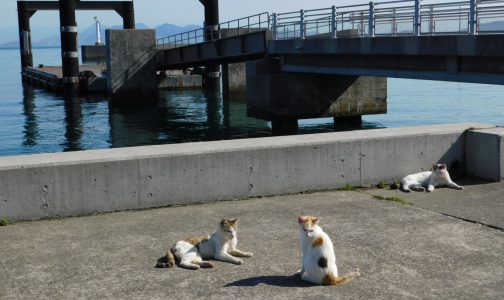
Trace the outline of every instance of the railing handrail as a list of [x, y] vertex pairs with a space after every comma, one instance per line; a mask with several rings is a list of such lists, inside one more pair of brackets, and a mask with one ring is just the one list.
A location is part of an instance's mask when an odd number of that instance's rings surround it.
[[[259, 27], [264, 24], [266, 28], [263, 30], [268, 30], [270, 25], [270, 16], [268, 12], [264, 12], [228, 21], [214, 25], [210, 25], [184, 32], [175, 34], [157, 39], [155, 43], [159, 46], [163, 46], [172, 47], [170, 40], [174, 40], [175, 48], [177, 45], [177, 41], [183, 42], [187, 40], [187, 44], [191, 44], [190, 41], [193, 40], [197, 41], [199, 38], [203, 38], [210, 36], [220, 36], [220, 32], [237, 28], [239, 36], [241, 34], [240, 30], [245, 28], [250, 29]], [[231, 27], [231, 24], [237, 24], [237, 27]], [[250, 21], [255, 18], [256, 21]], [[241, 21], [243, 25], [239, 25]], [[194, 37], [190, 35], [194, 33]], [[166, 44], [165, 41], [169, 41]]]
[[381, 1], [358, 4], [301, 10], [271, 14], [266, 12], [232, 20], [213, 26], [208, 26], [158, 39], [157, 44], [170, 47], [176, 47], [208, 40], [209, 36], [213, 39], [221, 38], [226, 29], [229, 37], [231, 29], [237, 29], [237, 36], [251, 31], [242, 29], [273, 30], [273, 39], [284, 39], [303, 38], [315, 35], [330, 33], [332, 38], [337, 38], [336, 30], [356, 29], [360, 37], [372, 37], [376, 35], [419, 35], [452, 34], [504, 33], [504, 28], [497, 30], [490, 25], [482, 29], [480, 21], [491, 23], [497, 21], [504, 21], [504, 0], [469, 0], [449, 1], [441, 3], [432, 3], [433, 0], [386, 0]]

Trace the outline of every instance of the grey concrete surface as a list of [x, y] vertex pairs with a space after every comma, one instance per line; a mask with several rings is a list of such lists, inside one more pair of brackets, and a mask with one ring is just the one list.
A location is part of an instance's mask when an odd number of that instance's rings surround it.
[[247, 115], [258, 119], [281, 121], [286, 120], [328, 117], [357, 116], [373, 114], [387, 113], [387, 78], [330, 75], [324, 74], [308, 74], [280, 72], [280, 60], [262, 60], [247, 63], [246, 71], [247, 101]]
[[[133, 93], [138, 94], [150, 94], [155, 93], [157, 89], [156, 68], [156, 49], [155, 30], [148, 29], [138, 30], [113, 30], [109, 29], [105, 31], [106, 39], [107, 86], [109, 93], [121, 96], [129, 96]], [[121, 99], [115, 98], [114, 101], [120, 101]]]
[[416, 192], [406, 193], [399, 190], [382, 189], [364, 190], [363, 192], [370, 195], [376, 195], [386, 197], [398, 197], [412, 203], [417, 207], [423, 208], [432, 211], [497, 227], [504, 229], [504, 182], [487, 182], [475, 179], [463, 179], [454, 181], [459, 184], [465, 187], [463, 191], [446, 188], [436, 188], [433, 193], [421, 192]]
[[473, 159], [467, 161], [466, 174], [496, 181], [504, 180], [504, 127], [496, 127], [498, 128], [485, 129], [469, 131], [467, 135], [466, 154]]
[[159, 80], [158, 84], [158, 88], [163, 89], [193, 89], [202, 87], [202, 75], [169, 75]]
[[[0, 299], [351, 299], [503, 299], [504, 293], [504, 235], [502, 231], [448, 217], [425, 209], [383, 201], [378, 201], [363, 193], [331, 191], [200, 205], [114, 213], [85, 217], [26, 222], [0, 227]], [[240, 217], [238, 247], [255, 253], [240, 266], [216, 261], [216, 268], [193, 271], [178, 268], [170, 269], [155, 269], [155, 262], [172, 243], [189, 235], [212, 233], [222, 217]], [[321, 225], [333, 240], [340, 273], [346, 273], [358, 267], [364, 275], [350, 283], [335, 287], [314, 286], [303, 282], [293, 273], [299, 268], [301, 259], [296, 218], [300, 213], [322, 216]], [[445, 201], [449, 191], [444, 189], [428, 195], [440, 202]], [[486, 185], [476, 185], [473, 192], [485, 196]], [[470, 189], [459, 194], [464, 198], [471, 193]]]
[[81, 50], [82, 60], [84, 61], [91, 60], [89, 61], [98, 60], [105, 60], [106, 56], [106, 46], [104, 45], [81, 45]]
[[480, 124], [465, 123], [442, 125], [355, 131], [318, 134], [151, 146], [7, 157], [0, 157], [0, 218], [19, 219], [34, 219], [46, 217], [73, 216], [91, 213], [195, 203], [308, 191], [333, 189], [349, 184], [362, 186], [400, 178], [417, 170], [430, 168], [433, 162], [446, 162], [452, 174], [463, 175], [466, 156], [464, 150], [466, 130], [472, 127], [486, 127]]

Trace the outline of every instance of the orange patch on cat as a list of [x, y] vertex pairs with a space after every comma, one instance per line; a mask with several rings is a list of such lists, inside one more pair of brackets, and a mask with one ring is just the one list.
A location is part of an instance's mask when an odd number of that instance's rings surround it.
[[323, 243], [324, 242], [322, 237], [317, 237], [312, 243], [312, 247], [317, 247], [322, 245]]
[[345, 283], [352, 281], [356, 277], [360, 276], [360, 273], [357, 271], [346, 275], [338, 277], [333, 275], [334, 274], [327, 274], [324, 278], [322, 282], [323, 285], [337, 285]]
[[194, 236], [186, 239], [184, 241], [189, 243], [193, 245], [196, 245], [205, 240], [207, 240], [209, 239], [208, 236]]

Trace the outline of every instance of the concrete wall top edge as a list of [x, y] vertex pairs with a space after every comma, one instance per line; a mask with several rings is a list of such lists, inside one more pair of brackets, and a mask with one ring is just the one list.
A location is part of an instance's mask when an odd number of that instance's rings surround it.
[[485, 129], [492, 130], [496, 126], [476, 123], [454, 123], [450, 124], [431, 125], [412, 127], [377, 129], [303, 135], [285, 136], [218, 141], [148, 146], [67, 152], [0, 157], [0, 170], [31, 168], [47, 166], [80, 164], [85, 163], [110, 162], [135, 159], [201, 154], [206, 153], [240, 151], [258, 149], [277, 148], [314, 145], [335, 142], [340, 142], [360, 140], [379, 139], [394, 137], [441, 134], [463, 132], [469, 129]]
[[504, 127], [500, 126], [498, 126], [496, 127], [492, 128], [478, 129], [473, 130], [478, 133], [488, 134], [504, 136]]

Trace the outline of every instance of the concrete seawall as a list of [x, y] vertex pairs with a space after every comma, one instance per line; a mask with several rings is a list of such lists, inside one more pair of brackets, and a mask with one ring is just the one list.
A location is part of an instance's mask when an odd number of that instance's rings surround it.
[[[6, 157], [0, 158], [0, 218], [17, 219], [34, 219], [59, 216], [72, 216], [97, 212], [103, 212], [205, 202], [228, 199], [337, 188], [346, 184], [365, 185], [398, 179], [407, 174], [429, 168], [433, 162], [447, 162], [453, 175], [465, 175], [466, 149], [466, 131], [471, 128], [492, 128], [486, 125], [465, 123], [443, 125], [371, 130], [292, 136], [124, 148], [64, 153]], [[502, 166], [502, 147], [496, 159]], [[485, 177], [485, 173], [478, 173], [480, 177]]]

